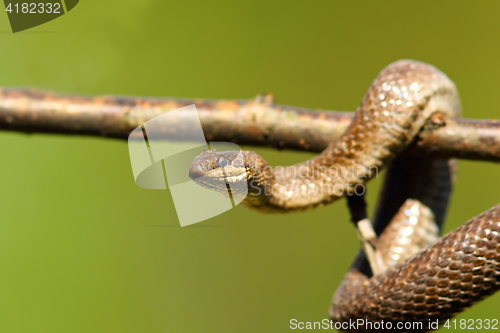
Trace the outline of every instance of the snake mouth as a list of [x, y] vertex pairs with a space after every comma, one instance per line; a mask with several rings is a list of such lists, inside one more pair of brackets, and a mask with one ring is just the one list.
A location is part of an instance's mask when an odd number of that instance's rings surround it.
[[235, 174], [234, 171], [225, 173], [223, 169], [217, 169], [215, 170], [211, 170], [207, 172], [193, 172], [192, 173], [190, 169], [189, 177], [197, 183], [204, 184], [208, 183], [212, 185], [216, 185], [219, 187], [227, 187], [224, 185], [229, 184], [247, 182], [248, 173], [245, 171]]
[[226, 177], [226, 180], [230, 183], [243, 182], [247, 182], [248, 180], [248, 174], [249, 173], [245, 172], [241, 174], [236, 176], [232, 176]]
[[212, 175], [209, 173], [199, 176], [195, 177], [190, 174], [191, 179], [200, 186], [217, 192], [223, 194], [224, 196], [245, 195], [248, 193], [247, 172], [237, 175], [223, 177]]

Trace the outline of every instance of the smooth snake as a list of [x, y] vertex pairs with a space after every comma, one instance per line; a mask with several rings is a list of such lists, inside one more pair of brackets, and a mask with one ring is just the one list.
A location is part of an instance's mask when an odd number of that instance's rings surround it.
[[[270, 168], [264, 160], [254, 152], [242, 151], [205, 151], [194, 159], [189, 171], [190, 177], [199, 185], [227, 195], [234, 195], [239, 188], [249, 192], [242, 203], [249, 208], [261, 211], [282, 213], [307, 209], [323, 205], [345, 196], [356, 197], [369, 179], [374, 178], [383, 167], [388, 169], [377, 211], [373, 219], [373, 228], [379, 237], [374, 240], [374, 254], [369, 263], [363, 251], [359, 252], [352, 266], [334, 296], [329, 315], [336, 323], [364, 319], [374, 322], [423, 322], [422, 328], [391, 330], [405, 332], [427, 331], [429, 320], [442, 322], [499, 289], [500, 285], [500, 204], [464, 224], [443, 237], [438, 236], [443, 223], [453, 180], [455, 161], [424, 154], [413, 147], [424, 126], [438, 126], [449, 117], [460, 116], [460, 100], [454, 84], [447, 76], [431, 65], [411, 60], [401, 60], [387, 66], [374, 81], [361, 103], [350, 126], [341, 138], [311, 160], [288, 167]], [[369, 327], [352, 331], [369, 333]], [[374, 276], [370, 265], [380, 269]]]

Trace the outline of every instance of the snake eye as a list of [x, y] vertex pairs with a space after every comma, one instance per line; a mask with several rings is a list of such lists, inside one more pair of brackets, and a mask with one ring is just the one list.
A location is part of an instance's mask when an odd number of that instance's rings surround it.
[[227, 161], [225, 157], [220, 157], [218, 161], [218, 162], [221, 167], [225, 167], [227, 165]]

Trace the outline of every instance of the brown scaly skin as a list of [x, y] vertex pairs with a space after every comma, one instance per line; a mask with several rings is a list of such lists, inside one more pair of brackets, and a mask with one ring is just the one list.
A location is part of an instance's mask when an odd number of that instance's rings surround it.
[[[356, 184], [361, 184], [372, 177], [371, 167], [381, 168], [391, 164], [374, 224], [377, 233], [382, 234], [377, 245], [377, 251], [389, 268], [374, 277], [363, 254], [359, 255], [334, 297], [330, 311], [331, 319], [337, 323], [347, 323], [361, 319], [376, 323], [385, 322], [387, 332], [423, 332], [429, 330], [428, 321], [443, 321], [496, 291], [500, 286], [500, 204], [435, 242], [443, 221], [453, 178], [453, 163], [443, 158], [430, 155], [413, 155], [406, 150], [431, 117], [457, 117], [460, 113], [460, 102], [454, 85], [446, 76], [430, 65], [412, 61], [399, 61], [385, 68], [374, 82], [359, 107], [352, 124], [336, 143], [332, 144], [316, 158], [302, 164], [282, 169], [264, 169], [273, 177], [266, 178], [259, 174], [249, 175], [253, 165], [266, 165], [258, 155], [248, 152], [242, 153], [246, 180], [257, 176], [264, 186], [285, 186], [292, 183], [294, 191], [278, 193], [269, 196], [263, 208], [250, 201], [244, 203], [254, 209], [277, 211], [290, 211], [309, 208], [332, 201], [342, 196], [328, 193], [313, 197], [301, 189], [310, 183], [337, 182], [345, 192]], [[362, 175], [339, 172], [342, 177], [331, 178], [324, 167], [343, 171], [352, 166]], [[422, 322], [422, 328], [396, 329], [399, 322]], [[211, 156], [216, 168], [225, 169], [215, 162], [227, 152], [214, 152]], [[376, 332], [381, 330], [357, 326], [352, 332]], [[303, 166], [307, 167], [300, 177], [289, 171]], [[431, 245], [418, 254], [412, 255], [429, 244]], [[392, 329], [387, 329], [387, 323], [392, 324]], [[351, 331], [348, 325], [344, 331]]]
[[[338, 140], [316, 157], [308, 161], [290, 167], [269, 169], [264, 160], [254, 153], [248, 152], [240, 152], [244, 157], [246, 168], [259, 170], [252, 165], [263, 165], [271, 177], [264, 177], [258, 174], [250, 175], [247, 179], [265, 179], [261, 183], [262, 193], [267, 193], [266, 205], [256, 204], [250, 194], [243, 204], [251, 208], [271, 212], [287, 212], [307, 209], [329, 203], [348, 194], [354, 193], [368, 180], [374, 177], [399, 153], [411, 144], [433, 114], [439, 113], [445, 116], [456, 117], [460, 115], [460, 101], [454, 84], [448, 77], [434, 67], [423, 63], [409, 60], [403, 60], [394, 63], [385, 68], [374, 81], [361, 103], [349, 128]], [[223, 151], [214, 157], [223, 156]]]
[[[423, 327], [417, 329], [385, 330], [391, 332], [425, 332], [429, 330], [426, 326], [429, 321], [441, 323], [452, 316], [497, 291], [500, 287], [500, 204], [470, 220], [460, 227], [440, 238], [438, 242], [416, 255], [378, 275], [369, 279], [357, 269], [352, 269], [344, 280], [347, 285], [341, 287], [342, 292], [336, 295], [338, 299], [329, 312], [335, 322], [347, 322], [359, 319], [364, 319], [374, 322], [389, 322], [394, 329], [398, 322], [423, 322]], [[348, 332], [380, 332], [380, 330], [367, 330], [360, 327], [356, 330], [344, 330]]]

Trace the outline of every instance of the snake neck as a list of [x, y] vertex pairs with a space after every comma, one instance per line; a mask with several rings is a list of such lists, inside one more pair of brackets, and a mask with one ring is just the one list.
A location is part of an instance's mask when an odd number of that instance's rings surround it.
[[349, 159], [322, 154], [315, 158], [293, 166], [270, 168], [266, 170], [269, 176], [259, 180], [254, 187], [250, 182], [250, 187], [254, 189], [257, 196], [252, 196], [250, 190], [245, 205], [262, 211], [261, 207], [252, 207], [257, 203], [264, 205], [272, 212], [303, 210], [326, 204], [347, 195], [357, 194], [362, 195], [365, 191], [364, 185], [366, 180], [376, 176], [378, 170]]

